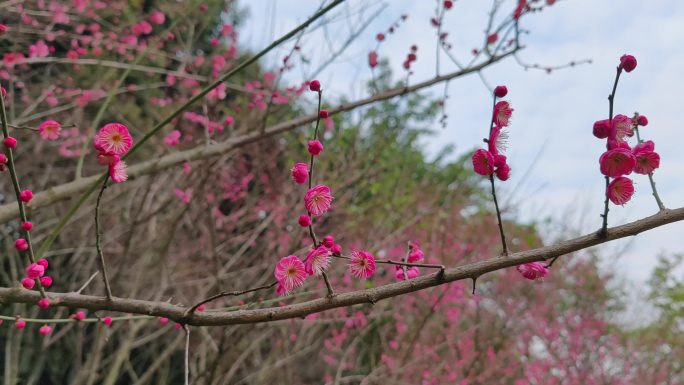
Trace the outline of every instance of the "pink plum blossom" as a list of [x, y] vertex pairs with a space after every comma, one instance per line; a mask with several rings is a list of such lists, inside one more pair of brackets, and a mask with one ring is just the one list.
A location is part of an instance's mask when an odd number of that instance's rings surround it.
[[274, 274], [275, 277], [283, 291], [282, 295], [287, 294], [296, 288], [302, 285], [307, 276], [304, 265], [299, 258], [293, 255], [290, 255], [281, 259], [276, 266]]
[[330, 263], [331, 253], [325, 246], [319, 246], [319, 247], [310, 251], [307, 256], [305, 260], [305, 270], [308, 275], [314, 275], [319, 276], [323, 273]]
[[59, 122], [52, 120], [47, 120], [43, 122], [38, 126], [39, 134], [43, 140], [54, 140], [58, 139], [61, 129], [61, 125]]
[[322, 215], [330, 209], [333, 198], [329, 187], [325, 185], [316, 185], [305, 193], [305, 207], [312, 215], [317, 216]]
[[510, 105], [507, 101], [501, 101], [496, 103], [494, 109], [494, 114], [493, 119], [495, 126], [504, 127], [509, 125], [513, 110]]
[[376, 268], [375, 258], [370, 252], [366, 251], [352, 251], [350, 261], [348, 265], [349, 272], [353, 275], [358, 278], [368, 278], [372, 276], [375, 272]]
[[291, 170], [292, 179], [298, 184], [303, 184], [307, 181], [309, 174], [309, 170], [308, 165], [304, 163], [298, 162], [293, 167]]
[[128, 152], [134, 142], [126, 126], [118, 123], [108, 123], [99, 130], [94, 139], [95, 148], [104, 153], [118, 155], [122, 155]]
[[600, 163], [600, 170], [603, 175], [611, 177], [616, 177], [629, 174], [633, 171], [636, 164], [636, 159], [630, 150], [622, 148], [617, 148], [605, 152], [601, 156], [599, 161]]
[[472, 156], [472, 162], [474, 170], [477, 174], [484, 176], [491, 175], [494, 170], [494, 160], [492, 155], [489, 151], [482, 149], [477, 149]]
[[523, 277], [530, 280], [534, 280], [539, 278], [543, 278], [547, 275], [549, 271], [547, 267], [543, 263], [539, 262], [532, 262], [524, 264], [517, 266], [517, 270], [521, 273]]
[[611, 202], [617, 205], [623, 205], [629, 201], [634, 193], [634, 188], [632, 180], [624, 176], [620, 176], [612, 181], [608, 186], [607, 190], [607, 194]]

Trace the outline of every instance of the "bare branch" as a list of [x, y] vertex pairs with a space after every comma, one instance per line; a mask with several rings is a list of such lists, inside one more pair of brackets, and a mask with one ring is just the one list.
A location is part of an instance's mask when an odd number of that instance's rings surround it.
[[[297, 318], [331, 309], [365, 303], [374, 303], [379, 300], [389, 298], [464, 279], [472, 279], [487, 273], [530, 262], [547, 260], [614, 240], [629, 237], [671, 223], [684, 220], [684, 208], [661, 211], [654, 215], [616, 227], [609, 228], [603, 236], [593, 233], [552, 245], [535, 249], [492, 258], [420, 277], [412, 280], [398, 282], [374, 288], [339, 294], [331, 298], [323, 298], [286, 306], [247, 310], [196, 313], [186, 316], [188, 308], [168, 303], [114, 297], [110, 301], [104, 297], [89, 296], [72, 293], [48, 293], [53, 306], [62, 306], [84, 308], [92, 310], [103, 310], [154, 316], [167, 317], [183, 324], [201, 326], [214, 326], [236, 324], [248, 324]], [[40, 298], [40, 293], [17, 287], [13, 288], [0, 288], [0, 303], [36, 303]]]

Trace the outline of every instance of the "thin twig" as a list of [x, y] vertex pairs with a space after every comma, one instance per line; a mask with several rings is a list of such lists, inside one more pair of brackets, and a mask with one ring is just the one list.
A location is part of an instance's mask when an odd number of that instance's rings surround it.
[[184, 329], [186, 335], [185, 342], [185, 355], [184, 364], [185, 362], [184, 369], [185, 367], [184, 374], [184, 383], [185, 385], [189, 385], [189, 357], [190, 335], [190, 330], [188, 326], [189, 325], [183, 325], [183, 329]]
[[220, 298], [228, 296], [237, 296], [249, 293], [272, 288], [276, 286], [278, 282], [273, 282], [267, 285], [266, 285], [239, 291], [227, 291], [221, 292], [210, 297], [197, 303], [187, 310], [184, 315], [186, 317], [195, 312], [198, 307], [202, 305]]
[[[403, 259], [403, 263], [400, 265], [404, 276], [404, 280], [409, 280], [408, 275], [406, 263], [408, 263], [408, 259], [410, 255], [411, 251], [411, 244], [408, 240], [407, 251]], [[437, 72], [439, 68], [437, 66]]]
[[[653, 172], [648, 172], [648, 176], [652, 191], [652, 193], [655, 199], [660, 211], [662, 211], [666, 209], [657, 191], [655, 183], [653, 177]], [[638, 144], [643, 142], [640, 136], [640, 131], [639, 133], [638, 125], [634, 124], [634, 130], [636, 133]], [[638, 113], [635, 113], [635, 119], [638, 117]]]
[[[4, 145], [7, 158], [7, 167], [9, 170], [13, 188], [14, 189], [18, 207], [20, 220], [27, 223], [28, 219], [24, 203], [21, 198], [21, 190], [15, 165], [12, 149]], [[9, 132], [9, 126], [6, 113], [4, 97], [0, 92], [0, 121], [2, 125], [2, 131], [4, 138], [10, 137]], [[28, 258], [31, 263], [37, 263], [34, 254], [30, 230], [23, 230], [24, 236], [28, 246]], [[45, 292], [40, 280], [35, 280], [36, 283], [42, 297], [45, 298]]]
[[101, 246], [100, 223], [99, 218], [99, 214], [102, 196], [107, 186], [108, 179], [105, 178], [98, 195], [95, 208], [95, 221], [96, 243], [97, 255], [98, 253], [100, 268], [105, 288], [106, 297], [111, 300], [112, 298], [112, 293], [107, 274], [105, 261]]
[[[317, 93], [318, 97], [317, 110], [317, 116], [313, 138], [312, 140], [317, 140], [321, 117], [320, 115], [322, 99], [322, 90], [318, 90]], [[322, 271], [322, 274], [321, 274], [326, 286], [328, 299], [334, 296], [334, 291], [329, 279], [325, 271]], [[308, 185], [309, 189], [312, 189], [314, 165], [315, 156], [312, 153], [310, 156], [309, 178]], [[309, 233], [312, 240], [314, 249], [319, 246], [314, 230], [313, 225], [313, 219], [308, 227]], [[307, 213], [311, 218], [311, 211]]]
[[[444, 265], [438, 264], [416, 263], [390, 260], [386, 260], [376, 259], [375, 262], [377, 264], [385, 264], [401, 266], [414, 267], [418, 267], [431, 268], [443, 270], [446, 268]], [[342, 255], [337, 255], [333, 254], [334, 257], [349, 260], [351, 259], [351, 257]]]
[[[609, 202], [609, 195], [608, 191], [609, 183], [609, 177], [605, 175], [605, 190], [604, 211], [602, 215], [603, 220], [601, 229], [599, 232], [599, 236], [605, 236], [608, 224]], [[608, 97], [609, 105], [609, 125], [612, 126], [613, 115], [614, 105], [614, 100], [619, 79], [622, 72], [622, 69], [619, 65], [616, 70], [616, 75], [611, 93]]]
[[88, 280], [75, 292], [78, 294], [80, 294], [91, 282], [91, 281], [100, 273], [96, 271], [96, 272], [92, 274]]
[[[503, 255], [508, 255], [507, 245], [502, 222], [500, 210], [497, 199], [493, 172], [489, 174], [489, 178], [491, 186], [491, 192], [495, 206], [499, 230], [503, 251]], [[491, 137], [492, 130], [494, 129], [495, 120], [496, 104], [497, 96], [493, 93], [493, 104], [491, 116], [491, 120], [488, 129], [489, 133], [489, 137]], [[489, 141], [486, 138], [485, 141]]]

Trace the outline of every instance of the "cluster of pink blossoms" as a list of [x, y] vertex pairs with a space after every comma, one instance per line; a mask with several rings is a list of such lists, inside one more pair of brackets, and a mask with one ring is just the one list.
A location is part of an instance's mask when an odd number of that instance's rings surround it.
[[49, 266], [49, 262], [43, 258], [34, 263], [32, 263], [25, 269], [26, 275], [21, 281], [22, 286], [28, 290], [34, 289], [37, 280], [39, 280], [41, 285], [46, 288], [50, 287], [53, 283], [53, 279], [49, 276], [45, 274]]
[[94, 139], [94, 148], [98, 151], [97, 162], [102, 165], [107, 165], [111, 179], [116, 183], [120, 183], [126, 181], [128, 177], [126, 170], [126, 163], [120, 158], [129, 151], [133, 144], [133, 139], [125, 125], [117, 123], [108, 123], [99, 130]]
[[[296, 288], [301, 286], [308, 276], [322, 276], [330, 264], [332, 256], [341, 256], [342, 246], [334, 242], [334, 238], [328, 234], [319, 245], [314, 244], [303, 262], [295, 254], [284, 257], [277, 263], [274, 273], [277, 283], [276, 292], [280, 295], [286, 295]], [[307, 212], [299, 217], [298, 222], [301, 227], [309, 228], [311, 234], [313, 234], [313, 222], [312, 217], [320, 217], [330, 210], [333, 198], [330, 188], [326, 185], [311, 186], [310, 169], [314, 164], [314, 159], [322, 153], [324, 148], [322, 143], [314, 135], [314, 139], [308, 141], [307, 148], [311, 161], [310, 166], [302, 162], [297, 162], [290, 170], [293, 181], [298, 184], [305, 184], [309, 181], [309, 188], [304, 195], [304, 206]], [[348, 267], [351, 274], [360, 278], [367, 278], [373, 275], [375, 271], [375, 259], [372, 254], [366, 251], [354, 251], [351, 255]], [[318, 80], [312, 80], [309, 84], [309, 89], [320, 94], [322, 86]], [[319, 119], [327, 119], [329, 115], [328, 110], [319, 110]]]
[[[490, 177], [493, 173], [500, 181], [505, 181], [509, 179], [511, 170], [506, 157], [503, 153], [506, 149], [508, 134], [504, 129], [509, 125], [513, 110], [507, 101], [500, 101], [495, 104], [492, 119], [492, 125], [490, 128], [489, 138], [486, 140], [488, 144], [488, 149], [478, 149], [472, 156], [472, 162], [474, 170], [477, 174]], [[497, 86], [494, 92], [495, 97], [500, 98], [505, 97], [508, 91], [505, 86]]]
[[[401, 266], [397, 265], [395, 268], [395, 279], [402, 281], [408, 279], [413, 279], [419, 276], [420, 272], [419, 268], [416, 266]], [[421, 262], [424, 258], [424, 253], [417, 244], [413, 243], [409, 243], [409, 253], [406, 262], [411, 263]]]
[[[617, 205], [623, 205], [630, 200], [634, 192], [634, 185], [631, 179], [625, 176], [633, 173], [648, 175], [660, 166], [660, 157], [654, 150], [654, 143], [650, 141], [640, 142], [633, 149], [628, 142], [628, 138], [633, 137], [638, 126], [645, 126], [649, 123], [645, 115], [637, 115], [633, 118], [619, 114], [609, 119], [596, 121], [593, 126], [593, 135], [600, 139], [606, 139], [606, 151], [599, 157], [600, 171], [603, 175], [612, 179], [608, 185], [606, 193], [611, 202]], [[620, 60], [620, 69], [629, 72], [636, 68], [637, 63], [635, 58], [630, 55], [623, 55]]]

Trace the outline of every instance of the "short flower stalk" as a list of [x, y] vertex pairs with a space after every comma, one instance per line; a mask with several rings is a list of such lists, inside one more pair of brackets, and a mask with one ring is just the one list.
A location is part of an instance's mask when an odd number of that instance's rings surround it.
[[477, 174], [488, 177], [491, 187], [491, 192], [496, 210], [497, 220], [503, 250], [502, 255], [508, 255], [508, 249], [501, 216], [501, 211], [499, 207], [494, 180], [495, 175], [500, 181], [505, 181], [509, 179], [511, 170], [506, 157], [503, 153], [506, 148], [508, 135], [505, 129], [509, 125], [513, 110], [507, 101], [496, 101], [506, 96], [509, 90], [504, 86], [497, 86], [494, 91], [493, 102], [492, 117], [488, 127], [489, 137], [483, 140], [488, 145], [488, 149], [480, 149], [476, 150], [472, 157], [472, 162], [474, 170]]
[[[14, 137], [10, 136], [5, 104], [5, 97], [6, 93], [4, 87], [0, 95], [0, 121], [2, 126], [3, 140], [3, 144], [5, 148], [5, 153], [0, 155], [0, 171], [8, 169], [17, 200], [21, 225], [24, 237], [20, 238], [15, 241], [15, 247], [20, 254], [25, 253], [31, 265], [29, 267], [37, 265], [34, 254], [31, 236], [31, 230], [33, 227], [33, 223], [29, 222], [25, 205], [32, 200], [33, 194], [31, 190], [21, 190], [18, 177], [15, 166], [13, 151], [18, 146], [18, 142]], [[33, 281], [37, 286], [42, 298], [46, 298], [46, 296], [41, 280], [37, 279]]]
[[108, 277], [105, 260], [101, 244], [100, 217], [100, 210], [102, 198], [108, 182], [110, 178], [116, 183], [121, 183], [127, 180], [126, 163], [121, 159], [131, 148], [133, 144], [133, 139], [125, 125], [117, 123], [109, 123], [102, 127], [98, 132], [93, 141], [94, 147], [98, 151], [97, 162], [108, 167], [108, 177], [104, 178], [98, 194], [95, 209], [95, 219], [96, 247], [99, 265], [105, 289], [106, 296], [110, 301], [112, 298], [112, 292]]
[[[651, 150], [642, 152], [641, 156], [637, 156], [637, 164], [646, 166], [642, 170], [647, 173], [654, 198], [655, 199], [660, 211], [667, 210], [661, 199], [657, 191], [655, 182], [653, 176], [653, 170], [659, 166], [660, 158], [658, 154], [653, 151], [653, 145], [649, 145], [653, 141], [645, 141], [641, 139], [639, 127], [642, 127], [648, 125], [648, 120], [646, 116], [635, 113], [633, 119], [633, 128], [637, 138], [639, 145], [646, 143], [646, 146], [651, 147]], [[649, 165], [654, 165], [655, 167], [649, 167]], [[644, 172], [634, 171], [638, 173], [642, 173]]]

